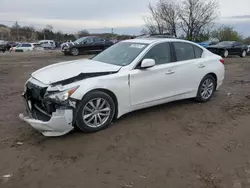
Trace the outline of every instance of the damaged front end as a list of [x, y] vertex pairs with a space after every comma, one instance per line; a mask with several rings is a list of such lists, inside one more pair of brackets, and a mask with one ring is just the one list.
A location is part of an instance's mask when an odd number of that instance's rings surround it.
[[79, 87], [76, 87], [60, 91], [60, 89], [52, 88], [49, 86], [44, 85], [36, 80], [30, 79], [25, 86], [25, 90], [23, 94], [23, 98], [26, 106], [26, 115], [22, 114], [19, 115], [20, 118], [31, 125], [34, 128], [40, 132], [45, 136], [60, 136], [66, 134], [71, 131], [74, 127], [73, 126], [73, 113], [76, 103], [76, 101], [70, 99], [70, 95]]

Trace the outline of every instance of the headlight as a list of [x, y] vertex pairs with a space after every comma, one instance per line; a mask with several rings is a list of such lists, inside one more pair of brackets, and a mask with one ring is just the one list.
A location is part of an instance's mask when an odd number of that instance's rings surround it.
[[55, 93], [48, 96], [48, 98], [61, 101], [65, 101], [68, 100], [69, 97], [77, 90], [79, 86], [77, 86], [63, 91], [61, 92]]

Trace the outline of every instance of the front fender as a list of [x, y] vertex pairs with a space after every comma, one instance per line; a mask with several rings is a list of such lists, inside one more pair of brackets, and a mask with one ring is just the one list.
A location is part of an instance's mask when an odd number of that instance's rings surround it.
[[80, 86], [71, 96], [71, 98], [78, 100], [82, 100], [86, 94], [94, 90], [107, 90], [113, 93], [116, 97], [118, 105], [118, 113], [117, 117], [119, 117], [124, 114], [130, 111], [130, 90], [128, 80], [128, 75], [118, 75], [120, 76], [114, 75], [110, 75], [105, 78], [101, 79], [92, 78], [94, 79], [87, 79], [86, 81], [80, 82]]

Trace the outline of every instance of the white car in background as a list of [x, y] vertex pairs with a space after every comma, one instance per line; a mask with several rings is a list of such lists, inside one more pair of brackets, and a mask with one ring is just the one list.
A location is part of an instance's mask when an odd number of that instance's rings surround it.
[[52, 40], [42, 40], [37, 43], [41, 44], [41, 46], [45, 49], [55, 49], [56, 47], [56, 45], [54, 41]]
[[34, 50], [35, 47], [34, 46], [32, 43], [21, 43], [15, 47], [13, 47], [13, 48], [15, 52], [25, 52]]
[[87, 133], [99, 131], [109, 126], [112, 121], [129, 112], [181, 99], [194, 98], [200, 102], [205, 102], [210, 100], [214, 93], [223, 83], [225, 70], [224, 65], [224, 60], [219, 56], [212, 53], [206, 49], [192, 42], [178, 39], [160, 39], [149, 38], [145, 39], [135, 39], [122, 41], [114, 45], [92, 58], [69, 61], [51, 65], [43, 68], [33, 73], [30, 79], [26, 82], [23, 96], [27, 111], [27, 115], [20, 114], [19, 117], [41, 133], [46, 136], [60, 136], [68, 133], [76, 127]]

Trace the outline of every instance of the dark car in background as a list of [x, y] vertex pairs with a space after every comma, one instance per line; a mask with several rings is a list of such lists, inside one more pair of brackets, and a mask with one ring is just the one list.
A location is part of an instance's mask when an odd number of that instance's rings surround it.
[[239, 55], [241, 57], [245, 57], [247, 54], [247, 46], [239, 42], [233, 41], [224, 41], [214, 45], [208, 46], [207, 49], [212, 52], [223, 57], [228, 57], [228, 55]]
[[88, 37], [84, 37], [80, 38], [73, 42], [66, 43], [61, 46], [61, 51], [66, 55], [74, 55], [74, 56], [88, 52], [100, 52], [106, 49], [114, 44], [114, 43], [110, 41], [100, 37], [96, 36], [86, 36]]
[[15, 42], [8, 41], [10, 42], [7, 41], [4, 41], [0, 43], [0, 51], [4, 53], [5, 51], [9, 51], [11, 47], [15, 47], [21, 43]]

